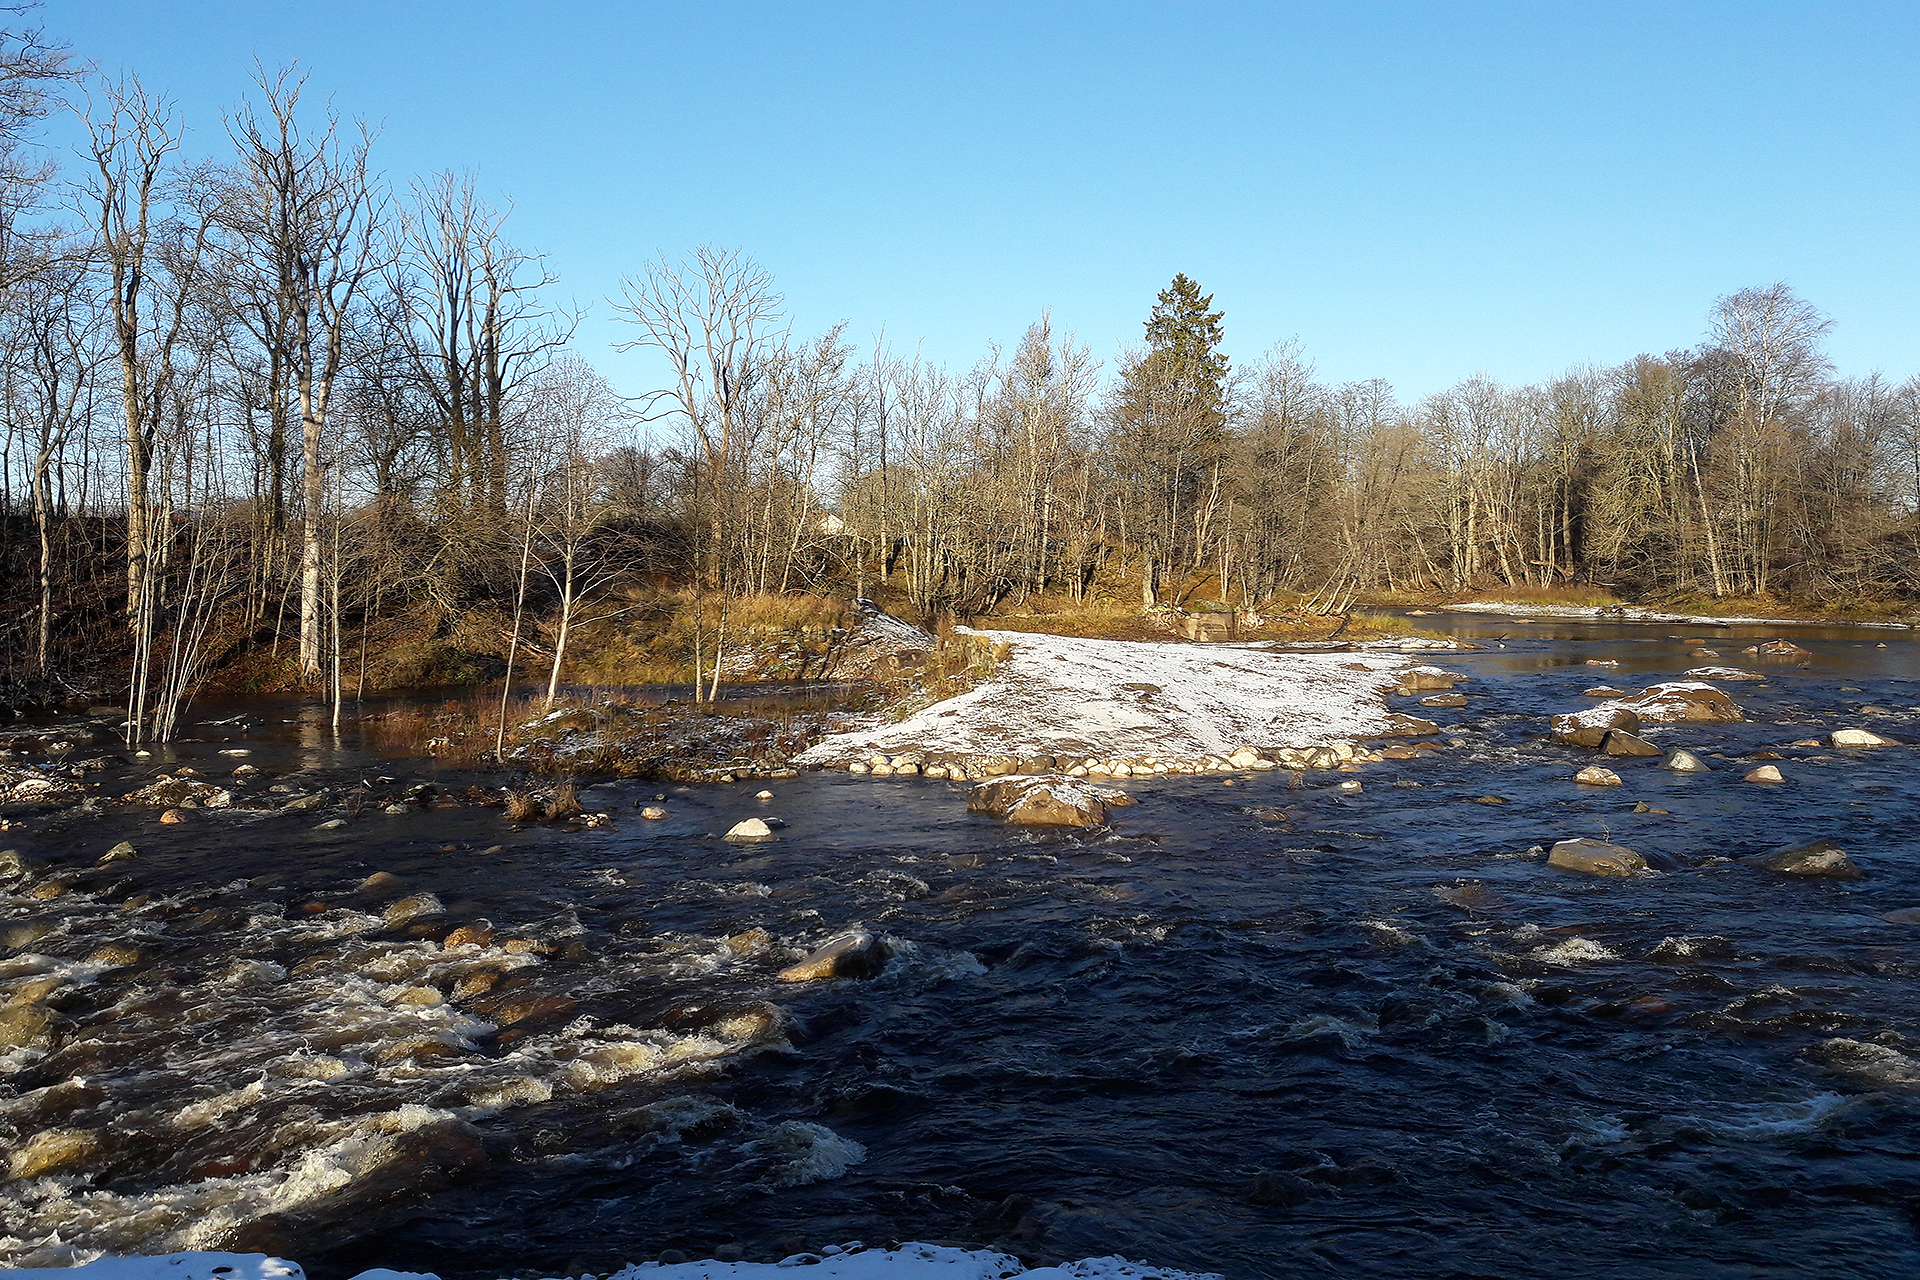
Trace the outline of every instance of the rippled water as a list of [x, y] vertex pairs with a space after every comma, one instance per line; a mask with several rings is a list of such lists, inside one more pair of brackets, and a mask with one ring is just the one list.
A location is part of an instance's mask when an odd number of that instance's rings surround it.
[[[0, 999], [42, 998], [64, 1024], [59, 1048], [10, 1054], [0, 1124], [11, 1151], [47, 1129], [102, 1134], [70, 1173], [0, 1182], [0, 1261], [53, 1260], [52, 1240], [117, 1251], [231, 1243], [299, 1256], [321, 1280], [375, 1263], [460, 1276], [573, 1273], [736, 1238], [753, 1258], [850, 1238], [991, 1243], [1037, 1259], [1114, 1253], [1233, 1276], [1888, 1276], [1920, 1274], [1920, 925], [1881, 918], [1920, 905], [1920, 752], [1905, 746], [1848, 752], [1786, 745], [1850, 724], [1920, 741], [1920, 645], [1905, 631], [1793, 628], [1811, 660], [1760, 665], [1737, 649], [1770, 632], [1456, 617], [1419, 619], [1500, 646], [1442, 663], [1470, 675], [1468, 708], [1417, 711], [1443, 723], [1439, 757], [1367, 765], [1360, 795], [1338, 793], [1335, 773], [1135, 781], [1140, 801], [1108, 835], [1036, 834], [967, 815], [959, 789], [934, 780], [813, 775], [776, 783], [666, 789], [669, 821], [638, 819], [657, 784], [597, 786], [584, 799], [619, 816], [603, 830], [515, 829], [477, 806], [366, 810], [341, 831], [311, 829], [338, 809], [295, 816], [208, 812], [179, 827], [118, 807], [0, 837], [60, 874], [131, 837], [140, 857], [90, 872], [59, 899], [5, 898]], [[1766, 684], [1724, 685], [1749, 712], [1744, 724], [1649, 727], [1649, 738], [1702, 753], [1713, 772], [1673, 776], [1653, 761], [1610, 761], [1628, 785], [1597, 792], [1569, 781], [1589, 754], [1544, 743], [1545, 718], [1600, 682], [1634, 687], [1710, 661], [1765, 670]], [[428, 762], [384, 762], [332, 742], [317, 721], [274, 725], [257, 716], [245, 742], [269, 784], [372, 794], [435, 778]], [[885, 936], [897, 953], [879, 978], [792, 986], [774, 975], [803, 949], [857, 924]], [[1615, 839], [1666, 870], [1656, 878], [1600, 881], [1548, 870], [1537, 848], [1578, 834]], [[1798, 882], [1729, 859], [1817, 836], [1842, 842], [1867, 874], [1857, 882]], [[777, 844], [730, 846], [715, 835], [754, 813], [785, 819]], [[1778, 748], [1785, 785], [1743, 784], [1744, 752]], [[177, 749], [211, 776], [235, 763], [208, 740]], [[167, 765], [156, 759], [98, 776], [124, 791]], [[492, 935], [447, 949], [447, 929], [483, 919]], [[1689, 636], [1708, 636], [1722, 659], [1687, 658]], [[376, 871], [401, 884], [357, 890]]]

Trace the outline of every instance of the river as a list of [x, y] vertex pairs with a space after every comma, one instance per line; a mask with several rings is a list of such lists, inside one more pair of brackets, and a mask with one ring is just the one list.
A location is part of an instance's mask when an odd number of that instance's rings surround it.
[[[337, 807], [300, 815], [204, 811], [170, 827], [139, 807], [36, 818], [0, 838], [58, 878], [130, 839], [139, 856], [89, 872], [56, 898], [3, 895], [2, 999], [37, 999], [56, 1016], [57, 1047], [6, 1054], [0, 1136], [16, 1156], [43, 1131], [91, 1134], [63, 1173], [0, 1182], [0, 1265], [54, 1264], [63, 1246], [131, 1252], [224, 1245], [281, 1252], [327, 1280], [376, 1264], [466, 1278], [601, 1273], [675, 1249], [699, 1258], [729, 1240], [757, 1259], [843, 1241], [942, 1240], [1055, 1260], [1111, 1254], [1225, 1276], [1920, 1276], [1920, 924], [1895, 913], [1920, 905], [1920, 797], [1913, 746], [1848, 751], [1787, 745], [1850, 725], [1920, 741], [1920, 645], [1911, 632], [1841, 627], [1711, 629], [1453, 614], [1416, 620], [1490, 645], [1439, 662], [1470, 677], [1459, 710], [1395, 704], [1441, 722], [1446, 751], [1366, 766], [1356, 795], [1332, 772], [1131, 780], [1139, 801], [1107, 833], [1034, 832], [965, 813], [963, 788], [937, 780], [812, 773], [768, 784], [598, 784], [582, 800], [617, 820], [596, 830], [506, 825], [499, 809], [429, 801], [315, 830]], [[382, 756], [298, 704], [254, 703], [244, 726], [199, 725], [167, 752], [92, 775], [112, 794], [185, 762], [221, 779], [242, 759], [266, 772], [235, 794], [386, 793], [430, 781], [444, 798], [500, 780]], [[1610, 761], [1627, 785], [1598, 791], [1570, 781], [1592, 754], [1544, 742], [1545, 720], [1600, 682], [1635, 688], [1709, 662], [1764, 670], [1765, 683], [1723, 685], [1748, 712], [1745, 723], [1650, 727], [1648, 737], [1702, 754], [1710, 773], [1673, 775], [1656, 760]], [[784, 985], [776, 972], [804, 949], [858, 924], [887, 938], [895, 955], [877, 978]], [[1866, 874], [1857, 881], [1801, 881], [1740, 864], [1741, 855], [1824, 836], [1840, 841]], [[1578, 835], [1639, 849], [1663, 874], [1619, 881], [1549, 870], [1540, 849]], [[783, 819], [771, 844], [736, 846], [717, 837], [747, 815]], [[1738, 650], [1774, 633], [1810, 648], [1807, 660], [1763, 662]], [[1778, 750], [1783, 785], [1743, 783], [1747, 752]], [[1690, 658], [1683, 637], [1707, 637], [1723, 658]], [[481, 922], [467, 945], [441, 946], [449, 928]], [[639, 818], [658, 794], [670, 818]]]

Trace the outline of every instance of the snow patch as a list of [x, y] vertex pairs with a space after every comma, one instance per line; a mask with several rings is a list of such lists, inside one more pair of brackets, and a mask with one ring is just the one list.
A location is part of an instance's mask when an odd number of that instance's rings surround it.
[[971, 691], [928, 707], [898, 723], [828, 737], [798, 757], [801, 764], [846, 765], [876, 751], [890, 754], [913, 750], [952, 757], [1048, 754], [1175, 759], [1229, 755], [1240, 746], [1308, 748], [1377, 732], [1388, 724], [1383, 692], [1396, 685], [1410, 663], [1396, 655], [1274, 652], [1257, 645], [1214, 645], [1102, 640], [956, 628], [1004, 651], [991, 678]]

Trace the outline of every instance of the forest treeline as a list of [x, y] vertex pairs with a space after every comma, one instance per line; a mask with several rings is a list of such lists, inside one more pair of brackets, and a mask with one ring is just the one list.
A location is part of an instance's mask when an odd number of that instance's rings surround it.
[[[676, 593], [696, 611], [691, 669], [713, 672], [729, 600], [748, 593], [889, 594], [927, 615], [977, 616], [1034, 599], [1126, 598], [1143, 606], [1350, 599], [1357, 594], [1585, 585], [1637, 599], [1770, 594], [1810, 601], [1920, 597], [1920, 381], [1837, 376], [1822, 347], [1830, 321], [1783, 283], [1735, 291], [1712, 304], [1700, 345], [1513, 388], [1479, 375], [1412, 402], [1381, 380], [1327, 385], [1293, 342], [1235, 368], [1223, 354], [1226, 318], [1184, 274], [1151, 301], [1138, 342], [1107, 365], [1044, 314], [1014, 343], [950, 370], [849, 332], [797, 333], [767, 272], [744, 253], [706, 247], [637, 267], [609, 306], [662, 377], [649, 395], [618, 395], [573, 339], [579, 313], [468, 174], [384, 175], [371, 130], [311, 97], [299, 71], [264, 72], [195, 149], [173, 104], [136, 80], [88, 73], [33, 31], [0, 37], [0, 606], [5, 675], [18, 683], [109, 671], [126, 682], [137, 733], [167, 734], [180, 697], [219, 666], [266, 651], [309, 687], [338, 693], [395, 619], [484, 641], [557, 682], [577, 626], [652, 594]], [[61, 112], [82, 144], [57, 162], [42, 135]]]

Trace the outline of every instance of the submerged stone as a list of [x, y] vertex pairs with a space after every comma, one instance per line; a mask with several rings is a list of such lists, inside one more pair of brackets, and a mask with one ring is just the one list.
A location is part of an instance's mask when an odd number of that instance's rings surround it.
[[851, 932], [832, 939], [800, 961], [782, 970], [778, 975], [781, 981], [802, 982], [835, 977], [867, 978], [876, 975], [885, 965], [888, 955], [885, 945], [871, 933], [862, 930]]
[[1133, 798], [1117, 788], [1106, 787], [1062, 775], [1012, 775], [974, 786], [969, 792], [968, 811], [997, 816], [1014, 823], [1084, 827], [1101, 826], [1107, 821], [1109, 808], [1133, 804]]
[[13, 1152], [9, 1160], [9, 1171], [12, 1178], [23, 1179], [74, 1168], [102, 1150], [104, 1144], [98, 1131], [72, 1128], [57, 1128], [38, 1133]]
[[1633, 850], [1606, 842], [1583, 837], [1557, 842], [1549, 852], [1548, 865], [1554, 868], [1597, 876], [1624, 877], [1636, 875], [1648, 869], [1646, 860]]
[[1824, 839], [1805, 844], [1776, 850], [1743, 859], [1749, 865], [1782, 874], [1813, 878], [1862, 879], [1862, 873], [1851, 861], [1846, 851], [1833, 841]]

